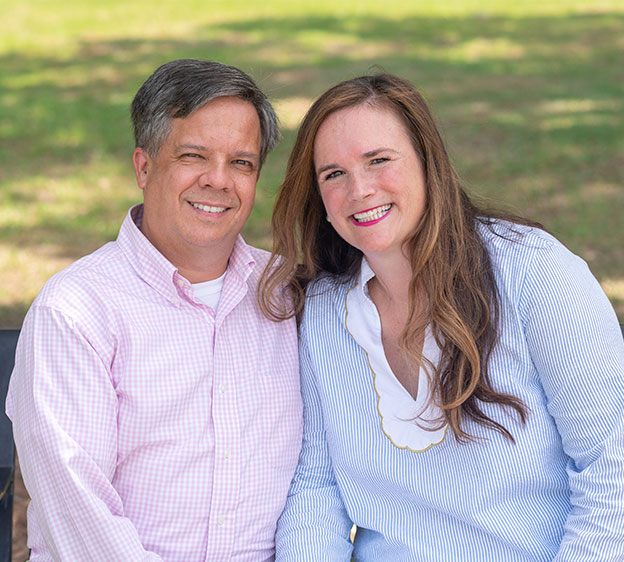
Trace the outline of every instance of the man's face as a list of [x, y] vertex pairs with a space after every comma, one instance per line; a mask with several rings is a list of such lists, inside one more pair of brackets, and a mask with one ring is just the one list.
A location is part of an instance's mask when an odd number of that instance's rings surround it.
[[138, 185], [144, 191], [144, 214], [141, 230], [154, 246], [192, 282], [208, 280], [204, 278], [193, 279], [189, 271], [201, 270], [206, 260], [224, 265], [213, 276], [223, 273], [234, 244], [253, 207], [260, 163], [259, 159], [261, 138], [259, 118], [253, 105], [237, 98], [222, 97], [211, 101], [185, 118], [172, 119], [170, 133], [154, 159], [140, 148], [136, 149], [133, 158]]

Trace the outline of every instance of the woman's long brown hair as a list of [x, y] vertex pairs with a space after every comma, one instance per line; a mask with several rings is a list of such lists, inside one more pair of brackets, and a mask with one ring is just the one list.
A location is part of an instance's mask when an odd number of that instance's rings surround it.
[[[492, 386], [488, 372], [489, 359], [496, 342], [500, 311], [499, 297], [489, 254], [477, 229], [478, 222], [487, 224], [496, 219], [541, 226], [521, 218], [476, 208], [460, 184], [432, 116], [423, 98], [409, 82], [387, 73], [347, 80], [330, 89], [314, 103], [304, 118], [288, 163], [286, 175], [278, 193], [272, 219], [274, 239], [272, 256], [259, 284], [260, 305], [267, 317], [277, 320], [300, 315], [303, 309], [306, 285], [321, 275], [331, 275], [346, 279], [353, 278], [359, 269], [362, 253], [344, 241], [327, 221], [315, 174], [313, 148], [317, 131], [328, 115], [340, 109], [365, 103], [392, 109], [404, 123], [423, 165], [427, 190], [425, 211], [405, 248], [412, 265], [412, 277], [409, 290], [410, 314], [400, 342], [401, 347], [419, 366], [425, 363], [415, 344], [427, 323], [431, 324], [433, 334], [441, 350], [441, 359], [438, 365], [428, 365], [433, 400], [442, 410], [441, 426], [447, 422], [459, 442], [474, 439], [465, 429], [467, 419], [496, 430], [513, 441], [511, 433], [502, 425], [484, 414], [482, 403], [498, 404], [517, 414], [523, 424], [528, 410], [518, 397], [496, 391]], [[426, 319], [416, 313], [417, 296], [424, 288], [427, 298]]]

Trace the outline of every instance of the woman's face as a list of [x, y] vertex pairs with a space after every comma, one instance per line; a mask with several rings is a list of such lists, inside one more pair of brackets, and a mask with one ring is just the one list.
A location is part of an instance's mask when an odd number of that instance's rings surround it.
[[329, 115], [319, 128], [314, 145], [314, 165], [321, 196], [331, 224], [345, 241], [362, 251], [369, 260], [379, 256], [385, 259], [394, 255], [403, 256], [403, 244], [412, 234], [422, 216], [426, 202], [425, 178], [421, 162], [413, 147], [404, 124], [394, 111], [384, 106], [372, 106], [365, 103], [337, 111]]

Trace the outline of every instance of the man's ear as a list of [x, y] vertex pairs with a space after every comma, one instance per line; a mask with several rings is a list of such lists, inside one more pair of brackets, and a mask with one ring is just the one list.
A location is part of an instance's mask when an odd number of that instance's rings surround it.
[[149, 156], [145, 150], [137, 146], [133, 154], [133, 162], [137, 184], [140, 189], [144, 189], [147, 183], [148, 171], [151, 161]]

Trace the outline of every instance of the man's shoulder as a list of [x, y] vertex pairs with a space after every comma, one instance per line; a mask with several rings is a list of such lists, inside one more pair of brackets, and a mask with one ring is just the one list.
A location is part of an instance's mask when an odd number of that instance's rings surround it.
[[119, 248], [115, 242], [108, 243], [89, 254], [77, 260], [55, 274], [46, 282], [35, 300], [35, 304], [39, 306], [48, 306], [62, 311], [68, 308], [73, 308], [77, 302], [92, 298], [105, 292], [110, 288], [119, 269], [123, 264], [124, 260]]

